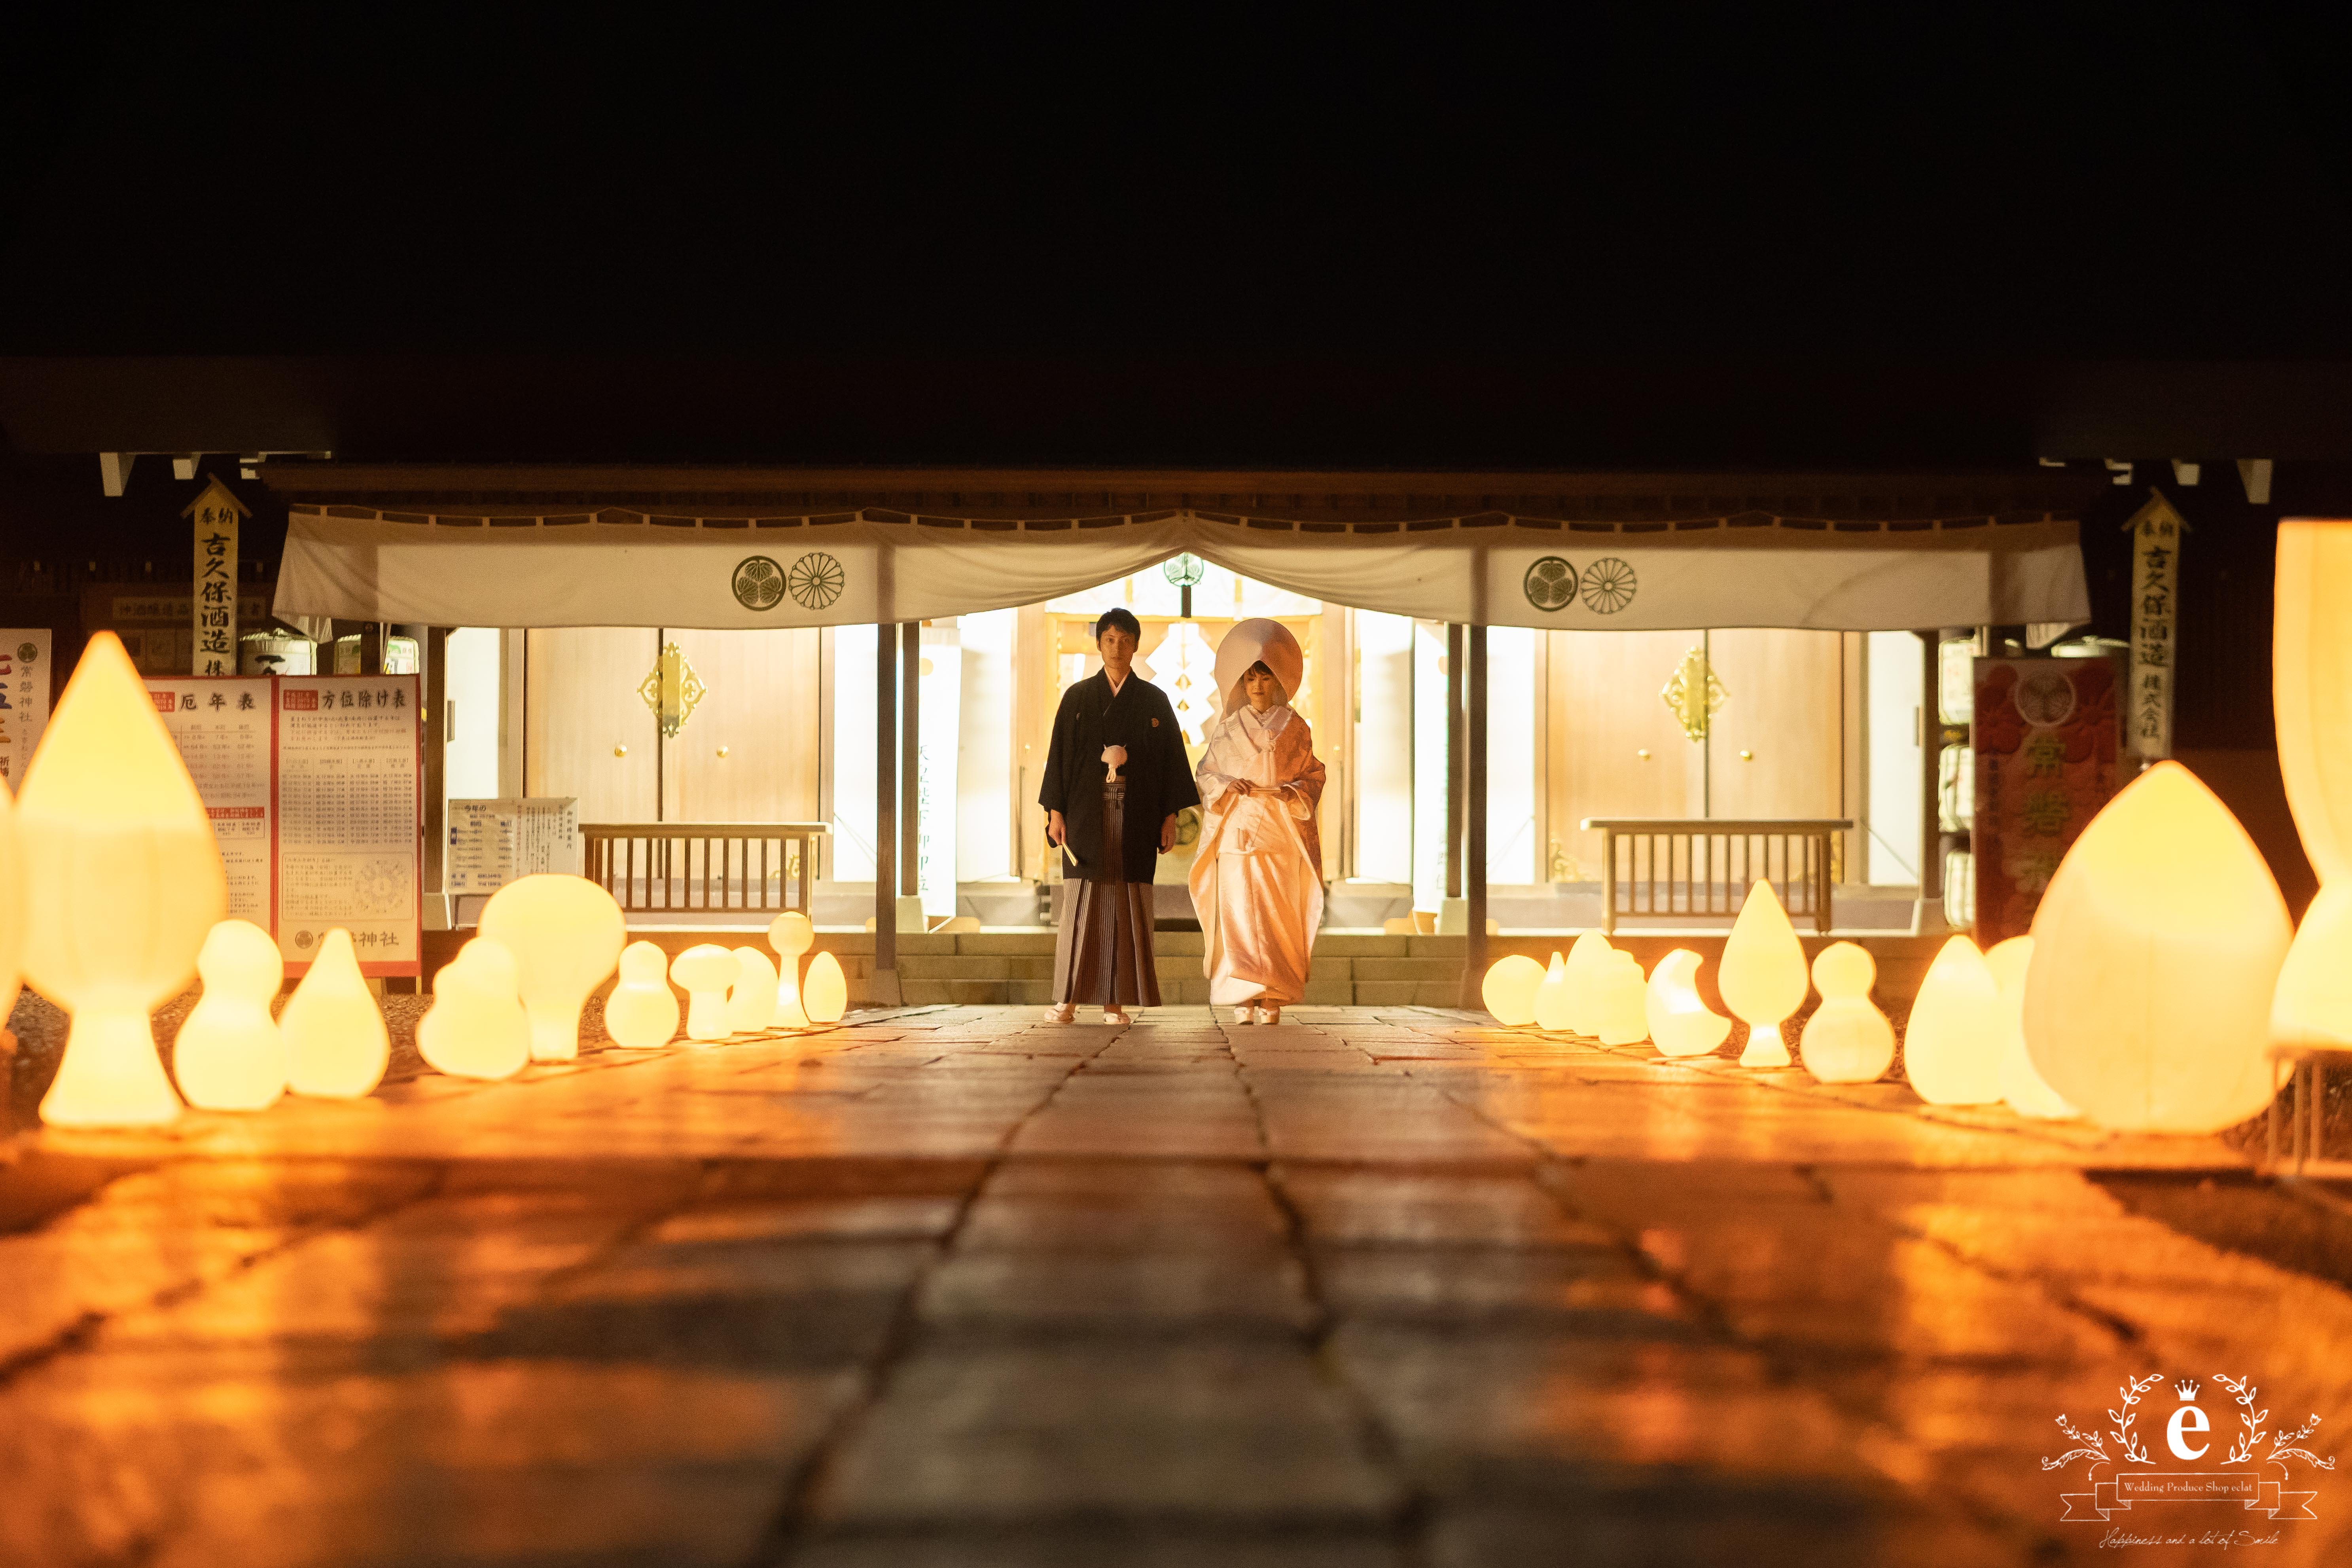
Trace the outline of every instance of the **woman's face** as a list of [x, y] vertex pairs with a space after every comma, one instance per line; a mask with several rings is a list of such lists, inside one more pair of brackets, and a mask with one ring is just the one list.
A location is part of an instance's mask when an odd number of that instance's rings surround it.
[[1125, 679], [1138, 647], [1138, 639], [1123, 628], [1114, 626], [1104, 629], [1097, 639], [1098, 647], [1106, 671], [1121, 679]]
[[1261, 713], [1268, 710], [1277, 701], [1281, 689], [1275, 678], [1261, 666], [1255, 666], [1241, 678], [1244, 694], [1254, 710]]

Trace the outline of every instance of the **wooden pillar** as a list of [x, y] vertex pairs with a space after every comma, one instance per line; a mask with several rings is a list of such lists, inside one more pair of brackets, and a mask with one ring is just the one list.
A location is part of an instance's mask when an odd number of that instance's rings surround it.
[[1944, 848], [1940, 824], [1939, 772], [1942, 738], [1940, 691], [1940, 630], [1935, 627], [1917, 631], [1923, 645], [1923, 663], [1920, 733], [1922, 754], [1919, 910], [1914, 924], [1922, 931], [1942, 931]]
[[919, 726], [920, 622], [910, 621], [901, 624], [902, 757], [899, 775], [901, 802], [898, 892], [908, 897], [919, 893], [920, 815]]
[[898, 777], [898, 764], [897, 640], [889, 623], [876, 625], [876, 749], [875, 907], [874, 1001], [897, 1001], [897, 918]]
[[1444, 897], [1453, 899], [1463, 897], [1463, 843], [1465, 797], [1464, 715], [1464, 626], [1451, 622], [1447, 626], [1446, 680], [1446, 828]]
[[446, 835], [446, 749], [450, 737], [447, 731], [446, 651], [449, 627], [425, 627], [421, 641], [422, 671], [419, 721], [423, 741], [422, 778], [422, 858], [424, 888], [428, 897], [444, 897]]
[[1487, 627], [1479, 624], [1467, 628], [1466, 771], [1465, 894], [1466, 943], [1461, 1006], [1474, 1009], [1483, 1005], [1482, 984], [1487, 963], [1487, 921], [1488, 721]]

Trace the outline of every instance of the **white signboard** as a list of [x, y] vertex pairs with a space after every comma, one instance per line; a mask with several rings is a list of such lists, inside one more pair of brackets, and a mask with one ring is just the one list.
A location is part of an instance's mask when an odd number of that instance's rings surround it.
[[444, 890], [450, 895], [487, 895], [524, 876], [544, 873], [581, 874], [582, 847], [577, 803], [572, 797], [506, 797], [488, 799], [452, 799], [446, 805], [448, 839], [444, 865]]
[[248, 510], [215, 477], [183, 513], [192, 520], [194, 550], [192, 620], [194, 676], [212, 677], [233, 675], [237, 672], [237, 573], [239, 520]]
[[2133, 536], [2130, 668], [2126, 695], [2126, 742], [2129, 752], [2148, 763], [2171, 756], [2176, 668], [2179, 555], [2188, 524], [2159, 491], [2151, 489], [2151, 499], [2124, 526]]
[[24, 775], [47, 721], [50, 691], [51, 633], [47, 628], [0, 628], [0, 782], [12, 795], [21, 789]]
[[290, 967], [306, 967], [329, 929], [349, 930], [365, 974], [416, 973], [421, 953], [421, 769], [418, 678], [413, 676], [278, 677], [278, 938]]
[[219, 845], [228, 881], [230, 916], [272, 931], [275, 896], [274, 837], [276, 713], [268, 678], [190, 679], [178, 680], [149, 679], [148, 688], [199, 792]]

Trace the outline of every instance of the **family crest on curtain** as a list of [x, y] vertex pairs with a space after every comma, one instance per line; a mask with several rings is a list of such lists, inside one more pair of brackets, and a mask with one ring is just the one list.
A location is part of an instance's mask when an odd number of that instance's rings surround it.
[[1189, 882], [1204, 936], [1204, 965], [1213, 1005], [1234, 1007], [1234, 1022], [1278, 1022], [1282, 1005], [1302, 999], [1324, 900], [1317, 812], [1325, 780], [1325, 766], [1314, 754], [1311, 727], [1289, 703], [1303, 679], [1303, 653], [1292, 634], [1276, 620], [1252, 619], [1236, 623], [1220, 645], [1215, 664], [1222, 711], [1210, 728], [1197, 775], [1204, 818]]

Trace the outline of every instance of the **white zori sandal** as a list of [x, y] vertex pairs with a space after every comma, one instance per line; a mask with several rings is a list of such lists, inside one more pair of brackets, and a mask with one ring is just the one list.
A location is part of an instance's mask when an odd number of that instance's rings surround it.
[[1233, 1021], [1235, 1025], [1245, 1026], [1253, 1022], [1253, 1009], [1245, 1005], [1234, 1008], [1233, 1012]]
[[1255, 1022], [1260, 1025], [1279, 1025], [1281, 1016], [1281, 1005], [1277, 1004], [1271, 1007], [1261, 1005], [1256, 1008]]
[[1075, 1004], [1064, 1004], [1048, 1007], [1045, 1012], [1045, 1019], [1048, 1023], [1065, 1025], [1072, 1024], [1075, 1020]]
[[1113, 1007], [1106, 1007], [1102, 1016], [1102, 1021], [1105, 1026], [1118, 1026], [1129, 1025], [1132, 1021], [1129, 1016], [1119, 1009]]

